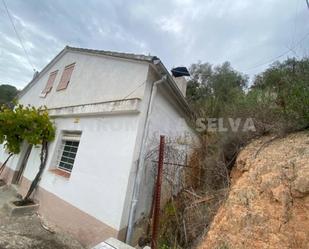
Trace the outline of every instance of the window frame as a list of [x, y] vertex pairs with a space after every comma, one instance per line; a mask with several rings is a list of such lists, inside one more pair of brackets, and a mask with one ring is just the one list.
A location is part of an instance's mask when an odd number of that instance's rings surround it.
[[[65, 173], [66, 174], [70, 175], [72, 172], [74, 167], [75, 161], [76, 163], [76, 158], [80, 144], [81, 134], [83, 134], [79, 131], [76, 131], [72, 132], [73, 131], [67, 132], [69, 131], [64, 131], [61, 136], [60, 140], [60, 144], [58, 146], [57, 156], [56, 161], [55, 170], [58, 170]], [[66, 167], [60, 166], [61, 161], [63, 157], [64, 151], [66, 144], [67, 141], [72, 142], [78, 142], [78, 145], [74, 147], [76, 147], [76, 152], [72, 152], [75, 153], [75, 154], [73, 159], [68, 157], [69, 159], [73, 160], [73, 163], [62, 162], [65, 163], [72, 165], [72, 166], [71, 170], [64, 168]], [[73, 153], [68, 151], [67, 151], [67, 153]]]

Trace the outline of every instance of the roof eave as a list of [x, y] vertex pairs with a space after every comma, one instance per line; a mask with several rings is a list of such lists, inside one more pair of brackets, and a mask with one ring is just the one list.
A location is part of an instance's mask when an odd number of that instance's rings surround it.
[[161, 61], [158, 62], [160, 63], [154, 63], [155, 67], [161, 75], [162, 74], [167, 75], [167, 82], [174, 93], [181, 106], [184, 111], [188, 116], [190, 118], [194, 117], [194, 112], [190, 107], [182, 92], [180, 90], [176, 83], [172, 77], [169, 72]]
[[139, 54], [125, 53], [108, 51], [91, 49], [81, 48], [66, 46], [66, 49], [70, 50], [68, 51], [76, 52], [92, 54], [117, 58], [124, 59], [140, 61], [148, 62], [149, 63], [156, 59], [157, 57], [149, 55], [148, 56]]

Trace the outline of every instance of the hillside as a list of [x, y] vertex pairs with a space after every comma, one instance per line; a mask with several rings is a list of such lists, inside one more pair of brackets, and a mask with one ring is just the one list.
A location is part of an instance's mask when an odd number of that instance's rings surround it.
[[219, 210], [214, 219], [207, 235], [199, 246], [198, 249], [225, 249], [258, 248], [303, 249], [308, 248], [309, 242], [309, 132], [303, 132], [290, 135], [284, 138], [271, 140], [268, 136], [254, 141], [244, 148], [239, 155], [232, 173], [232, 186], [227, 201]]

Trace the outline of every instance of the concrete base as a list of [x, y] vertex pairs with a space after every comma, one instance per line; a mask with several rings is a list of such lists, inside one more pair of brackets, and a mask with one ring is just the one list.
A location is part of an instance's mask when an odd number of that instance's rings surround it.
[[9, 202], [7, 202], [4, 206], [4, 208], [9, 216], [21, 216], [34, 214], [39, 208], [39, 204], [35, 204], [24, 206], [17, 206], [11, 201]]

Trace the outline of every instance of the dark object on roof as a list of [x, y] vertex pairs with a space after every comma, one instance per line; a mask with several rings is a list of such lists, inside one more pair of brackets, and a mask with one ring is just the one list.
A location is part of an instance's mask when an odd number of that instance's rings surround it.
[[176, 77], [186, 76], [190, 76], [190, 74], [186, 67], [175, 67], [177, 68], [173, 68], [171, 71], [173, 76]]

